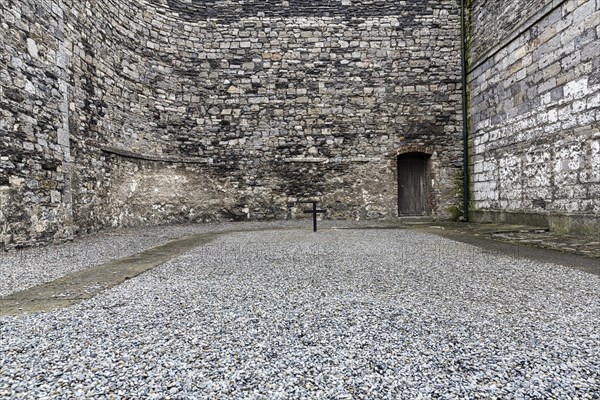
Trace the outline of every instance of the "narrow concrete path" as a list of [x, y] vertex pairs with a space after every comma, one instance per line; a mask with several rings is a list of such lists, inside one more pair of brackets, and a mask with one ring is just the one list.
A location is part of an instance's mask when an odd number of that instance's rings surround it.
[[45, 312], [70, 306], [91, 298], [104, 290], [118, 285], [129, 279], [133, 278], [170, 260], [194, 248], [210, 242], [220, 235], [226, 233], [204, 233], [187, 236], [130, 256], [92, 267], [63, 277], [54, 281], [46, 283], [0, 298], [0, 316], [26, 314], [38, 312]]

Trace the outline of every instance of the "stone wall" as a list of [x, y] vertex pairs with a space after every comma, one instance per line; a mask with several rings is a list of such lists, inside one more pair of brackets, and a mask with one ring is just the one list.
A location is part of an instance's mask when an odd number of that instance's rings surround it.
[[[496, 36], [507, 40], [487, 43], [478, 50], [483, 56], [473, 60], [474, 68], [469, 74], [470, 118], [472, 133], [471, 155], [473, 216], [478, 220], [527, 221], [551, 225], [554, 229], [596, 235], [600, 234], [600, 56], [600, 0], [548, 2], [544, 5], [530, 2], [534, 8], [527, 10], [528, 3], [522, 3], [525, 9], [515, 23], [525, 20], [535, 23], [511, 27], [514, 32]], [[474, 21], [486, 21], [488, 15], [502, 15], [505, 2], [487, 2], [475, 7]], [[496, 26], [474, 26], [474, 31], [509, 31], [503, 21]]]
[[536, 17], [542, 16], [559, 2], [565, 2], [563, 0], [470, 0], [471, 8], [469, 16], [471, 30], [469, 39], [470, 45], [470, 57], [471, 65], [475, 64], [507, 40], [520, 33], [519, 28], [531, 26], [535, 21]]
[[[208, 182], [216, 176], [229, 191], [221, 199], [223, 205], [210, 212], [201, 202], [189, 201], [185, 209], [177, 206], [182, 197], [172, 197], [170, 209], [179, 209], [176, 215], [217, 219], [227, 215], [239, 218], [284, 218], [305, 199], [321, 198], [334, 218], [393, 218], [396, 214], [395, 155], [409, 148], [426, 149], [432, 153], [435, 182], [431, 200], [435, 214], [446, 218], [457, 202], [457, 186], [453, 178], [456, 161], [460, 159], [460, 96], [458, 52], [458, 11], [454, 1], [417, 2], [397, 6], [384, 1], [350, 2], [283, 3], [279, 2], [198, 3], [154, 1], [148, 4], [121, 6], [113, 1], [102, 14], [113, 29], [96, 32], [103, 40], [93, 42], [95, 58], [109, 57], [95, 65], [123, 65], [122, 71], [103, 70], [102, 80], [92, 81], [95, 91], [104, 93], [102, 111], [89, 131], [102, 144], [137, 153], [130, 158], [172, 160], [165, 173], [173, 174], [194, 163]], [[105, 215], [114, 215], [122, 209], [123, 199], [111, 197]], [[173, 192], [171, 187], [160, 187], [159, 192]]]
[[20, 2], [4, 1], [0, 3], [0, 216], [0, 249], [4, 244], [15, 243], [19, 244], [67, 238], [72, 235], [71, 169], [66, 96], [68, 75], [64, 35], [63, 10], [55, 5], [42, 5], [38, 2], [29, 0]]
[[406, 1], [398, 4], [380, 0], [194, 2], [169, 0], [81, 2], [70, 0], [35, 2], [21, 0], [2, 3], [2, 35], [0, 109], [3, 113], [0, 197], [3, 212], [0, 219], [5, 247], [48, 241], [105, 227], [214, 219], [295, 218], [303, 200], [318, 198], [335, 218], [394, 218], [397, 214], [396, 155], [412, 151], [430, 153], [431, 207], [435, 217], [446, 218], [458, 209], [461, 148], [459, 9], [457, 0]]

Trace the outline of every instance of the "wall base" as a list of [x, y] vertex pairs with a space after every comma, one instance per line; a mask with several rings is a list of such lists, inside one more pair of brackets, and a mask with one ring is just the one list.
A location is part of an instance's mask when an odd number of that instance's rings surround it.
[[600, 238], [600, 215], [590, 214], [549, 214], [518, 212], [511, 212], [492, 210], [475, 210], [470, 212], [470, 221], [480, 223], [493, 223], [516, 224], [540, 227], [547, 227], [553, 232], [564, 234], [569, 234], [594, 238]]

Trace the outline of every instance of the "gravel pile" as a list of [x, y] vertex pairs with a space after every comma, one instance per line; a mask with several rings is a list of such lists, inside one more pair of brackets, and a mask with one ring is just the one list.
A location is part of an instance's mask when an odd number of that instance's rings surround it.
[[303, 230], [234, 233], [229, 234], [78, 306], [48, 314], [0, 318], [0, 398], [23, 399], [67, 398], [128, 399], [319, 399], [519, 398], [600, 399], [600, 278], [562, 267], [491, 254], [468, 245], [406, 230], [324, 230], [316, 234]]

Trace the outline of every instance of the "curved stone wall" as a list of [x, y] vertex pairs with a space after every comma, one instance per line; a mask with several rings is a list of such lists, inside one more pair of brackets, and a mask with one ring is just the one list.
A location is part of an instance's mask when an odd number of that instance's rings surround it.
[[[41, 107], [55, 118], [54, 136], [61, 132], [64, 143], [58, 158], [64, 165], [66, 183], [55, 190], [54, 197], [65, 216], [49, 220], [48, 224], [81, 232], [112, 226], [210, 219], [293, 218], [303, 200], [319, 198], [334, 218], [394, 218], [397, 214], [396, 155], [413, 148], [428, 148], [430, 159], [430, 205], [435, 216], [449, 217], [458, 203], [461, 150], [459, 32], [458, 3], [453, 0], [409, 1], [396, 4], [384, 1], [237, 1], [187, 2], [171, 0], [122, 1], [109, 0], [101, 2], [67, 2], [40, 5], [21, 0], [10, 7], [20, 14], [4, 24], [6, 32], [22, 23], [25, 11], [32, 14], [27, 23], [42, 28], [41, 38], [63, 49], [64, 56], [36, 69], [40, 76], [57, 69], [64, 75], [61, 85]], [[5, 223], [5, 243], [32, 243], [39, 239], [24, 222]], [[27, 201], [4, 193], [2, 200], [13, 208], [28, 209]], [[11, 134], [11, 152], [25, 141]], [[9, 98], [3, 109], [12, 114], [18, 106]], [[2, 192], [21, 193], [8, 181]], [[41, 13], [51, 13], [56, 23], [41, 20]], [[15, 177], [26, 173], [19, 166], [7, 174]], [[22, 47], [12, 53], [25, 52], [23, 39], [13, 40]], [[4, 92], [15, 85], [10, 82], [2, 85]], [[31, 218], [38, 212], [23, 211]], [[15, 239], [18, 229], [24, 233]], [[11, 77], [19, 72], [8, 70]]]
[[[459, 68], [457, 54], [457, 9], [452, 2], [414, 2], [401, 6], [382, 1], [347, 5], [337, 2], [295, 3], [283, 8], [275, 4], [244, 2], [234, 8], [229, 2], [193, 3], [156, 1], [113, 11], [119, 4], [99, 5], [113, 28], [94, 44], [96, 54], [115, 54], [107, 49], [120, 49], [114, 64], [123, 66], [111, 85], [124, 90], [107, 103], [103, 116], [96, 117], [98, 127], [82, 128], [102, 145], [133, 152], [129, 158], [109, 164], [114, 168], [136, 162], [141, 173], [112, 174], [111, 186], [126, 196], [111, 196], [103, 215], [119, 216], [119, 224], [158, 219], [154, 211], [146, 212], [131, 199], [173, 212], [162, 213], [164, 218], [286, 218], [294, 214], [298, 201], [318, 197], [327, 202], [332, 216], [348, 218], [389, 218], [396, 215], [395, 155], [411, 144], [421, 144], [436, 149], [432, 165], [436, 179], [431, 198], [435, 212], [446, 217], [456, 200], [455, 162], [460, 159], [459, 126]], [[207, 196], [174, 196], [154, 204], [155, 199], [139, 197], [146, 192], [148, 157], [171, 161], [154, 164], [166, 177], [179, 170], [181, 181], [200, 176], [210, 186], [220, 187], [222, 194], [209, 190]], [[173, 192], [172, 188], [161, 186], [157, 192]], [[101, 88], [109, 81], [107, 77], [96, 84]]]

